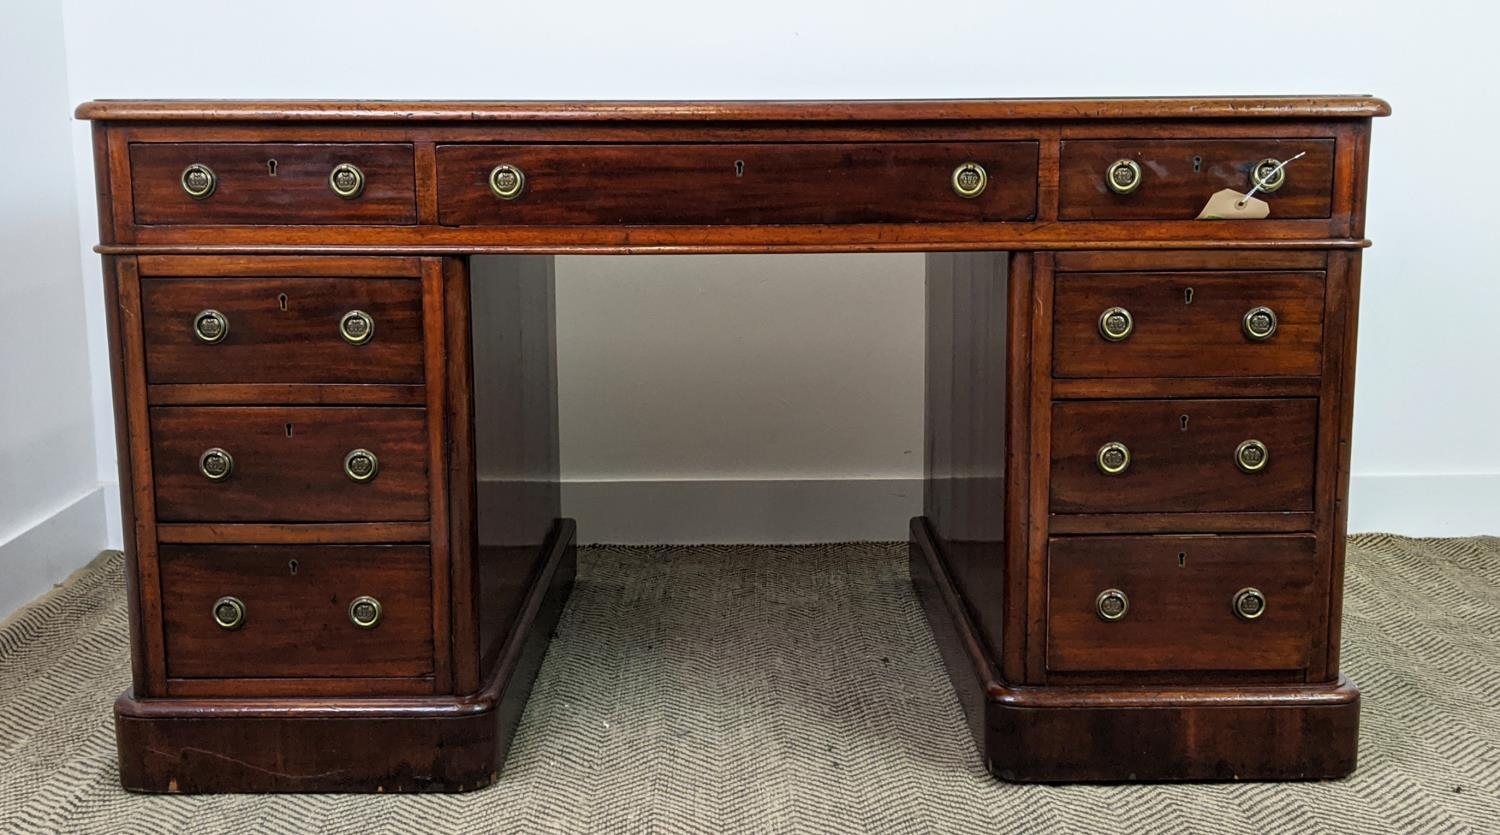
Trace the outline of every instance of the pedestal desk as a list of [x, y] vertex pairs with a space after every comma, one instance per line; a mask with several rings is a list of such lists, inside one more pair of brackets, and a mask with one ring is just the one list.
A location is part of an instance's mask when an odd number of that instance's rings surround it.
[[[104, 101], [78, 108], [92, 123], [126, 540], [133, 683], [115, 707], [123, 785], [138, 791], [466, 791], [494, 781], [574, 576], [574, 522], [560, 517], [552, 254], [926, 251], [925, 512], [911, 522], [911, 573], [985, 763], [1001, 779], [1028, 781], [1329, 778], [1355, 768], [1359, 698], [1338, 665], [1356, 320], [1371, 120], [1390, 109], [1374, 97], [694, 103]], [[1233, 198], [1226, 219], [1197, 219], [1214, 194]], [[470, 255], [503, 255], [471, 276]]]

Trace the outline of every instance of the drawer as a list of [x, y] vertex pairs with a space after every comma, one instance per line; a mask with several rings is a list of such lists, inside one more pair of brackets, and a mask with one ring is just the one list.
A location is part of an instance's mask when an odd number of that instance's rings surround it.
[[[411, 225], [417, 221], [414, 153], [410, 144], [256, 143], [133, 143], [129, 146], [134, 210], [136, 224], [300, 224]], [[346, 198], [334, 192], [332, 181], [336, 167], [352, 165], [358, 173], [342, 170], [341, 177], [354, 174], [360, 190]], [[185, 182], [190, 181], [208, 192], [198, 198], [189, 194]], [[189, 166], [202, 166], [191, 176]]]
[[[1244, 193], [1252, 187], [1251, 169], [1265, 159], [1285, 160], [1304, 151], [1307, 155], [1284, 167], [1285, 181], [1273, 192], [1259, 191], [1256, 196], [1270, 203], [1270, 219], [1328, 218], [1331, 213], [1334, 139], [1123, 139], [1115, 140], [1068, 140], [1061, 143], [1059, 217], [1064, 220], [1190, 220], [1196, 218], [1212, 194], [1227, 187]], [[1129, 160], [1139, 167], [1136, 189], [1126, 194], [1116, 193], [1109, 185], [1110, 168], [1118, 160]]]
[[[167, 676], [175, 678], [366, 677], [419, 677], [433, 674], [432, 591], [428, 549], [415, 546], [161, 546], [160, 563]], [[359, 599], [355, 614], [367, 617], [378, 608], [378, 620], [371, 627], [354, 623], [350, 610]], [[241, 611], [242, 621], [236, 625], [233, 615]]]
[[[1205, 399], [1054, 402], [1052, 409], [1050, 508], [1053, 514], [1092, 513], [1308, 511], [1312, 509], [1317, 413], [1316, 398], [1287, 399]], [[1264, 452], [1258, 468], [1247, 472], [1236, 459], [1242, 444], [1258, 440]], [[1247, 447], [1244, 456], [1250, 468], [1257, 464], [1253, 448]]]
[[[141, 280], [143, 323], [148, 381], [157, 384], [317, 383], [421, 384], [424, 378], [423, 317], [420, 283], [411, 279], [294, 277], [290, 278], [154, 278]], [[212, 323], [227, 324], [227, 329], [214, 330]]]
[[1311, 632], [1317, 622], [1314, 590], [1316, 541], [1312, 536], [1242, 536], [1200, 537], [1146, 536], [1053, 538], [1048, 545], [1047, 668], [1054, 671], [1300, 670], [1308, 665]]
[[[160, 521], [289, 522], [417, 521], [429, 519], [427, 413], [421, 408], [373, 407], [157, 407], [149, 410], [157, 513]], [[228, 454], [227, 468], [221, 455], [205, 462], [205, 453], [212, 448]], [[372, 455], [376, 466], [371, 470], [368, 456], [347, 460], [357, 449]]]
[[1322, 369], [1324, 273], [1318, 272], [1177, 272], [1173, 273], [1066, 273], [1056, 276], [1054, 294], [1053, 370], [1057, 377], [1121, 377], [1318, 376]]
[[[437, 148], [439, 219], [444, 225], [827, 224], [1028, 220], [1036, 216], [1038, 142], [1014, 142], [801, 144], [780, 143], [734, 144], [445, 145]], [[964, 197], [954, 187], [959, 165], [975, 162], [985, 170], [986, 184], [978, 196]], [[500, 185], [519, 187], [519, 194], [504, 200], [491, 188], [491, 175], [501, 165], [520, 173]]]

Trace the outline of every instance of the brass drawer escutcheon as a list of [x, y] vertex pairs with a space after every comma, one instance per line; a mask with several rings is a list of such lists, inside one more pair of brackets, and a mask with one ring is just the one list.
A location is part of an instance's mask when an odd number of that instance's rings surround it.
[[1265, 341], [1275, 335], [1279, 324], [1277, 315], [1270, 307], [1258, 306], [1247, 311], [1242, 318], [1242, 330], [1247, 337], [1254, 341]]
[[237, 630], [244, 624], [247, 614], [245, 604], [238, 598], [231, 596], [227, 596], [217, 599], [212, 608], [212, 615], [216, 624], [224, 630]]
[[491, 191], [499, 198], [505, 200], [513, 200], [519, 197], [524, 189], [526, 180], [524, 173], [517, 167], [507, 164], [501, 164], [494, 167], [489, 174], [488, 181]]
[[988, 182], [988, 175], [986, 169], [980, 164], [973, 162], [965, 162], [954, 169], [951, 179], [951, 183], [954, 190], [959, 196], [968, 199], [976, 198], [986, 190]]
[[223, 448], [214, 447], [204, 451], [199, 458], [200, 471], [204, 476], [213, 481], [223, 481], [231, 476], [235, 464], [232, 455]]
[[1131, 459], [1130, 451], [1125, 444], [1111, 441], [1101, 446], [1096, 454], [1096, 464], [1099, 470], [1106, 475], [1119, 475], [1128, 469]]
[[371, 596], [360, 596], [351, 601], [348, 610], [349, 621], [361, 629], [372, 629], [378, 626], [383, 616], [383, 608], [379, 600]]
[[226, 338], [229, 331], [229, 321], [226, 315], [215, 309], [207, 309], [200, 312], [194, 317], [193, 324], [194, 335], [201, 341], [210, 344], [215, 344], [221, 342]]
[[186, 167], [180, 175], [181, 186], [188, 196], [195, 200], [204, 200], [212, 196], [216, 189], [217, 183], [217, 177], [211, 168], [200, 163], [193, 163]]
[[1119, 159], [1112, 163], [1106, 170], [1106, 183], [1111, 191], [1120, 195], [1128, 195], [1136, 191], [1141, 185], [1143, 172], [1140, 166], [1136, 161], [1128, 159]]
[[1095, 601], [1095, 610], [1100, 619], [1109, 622], [1118, 621], [1125, 617], [1129, 610], [1129, 598], [1122, 590], [1111, 588], [1100, 592]]
[[1101, 336], [1108, 341], [1119, 342], [1128, 338], [1133, 332], [1133, 317], [1127, 308], [1119, 307], [1109, 307], [1101, 313], [1098, 320], [1098, 329]]
[[340, 163], [331, 170], [328, 181], [330, 190], [340, 198], [350, 200], [358, 198], [364, 191], [366, 180], [364, 173], [360, 168], [350, 163]]
[[1232, 602], [1233, 613], [1242, 620], [1251, 621], [1259, 618], [1264, 614], [1267, 604], [1266, 596], [1259, 589], [1248, 587], [1237, 592], [1234, 596]]
[[1239, 444], [1235, 451], [1235, 462], [1239, 469], [1247, 473], [1254, 473], [1263, 469], [1268, 462], [1269, 454], [1267, 446], [1259, 440], [1249, 439]]
[[362, 345], [368, 342], [373, 338], [374, 326], [373, 318], [367, 313], [361, 310], [350, 310], [341, 317], [339, 324], [340, 336], [351, 345]]
[[379, 464], [378, 457], [371, 451], [364, 449], [354, 449], [345, 456], [343, 464], [344, 471], [348, 478], [358, 483], [364, 483], [372, 480], [379, 474]]
[[1286, 167], [1282, 165], [1281, 161], [1273, 158], [1266, 158], [1256, 163], [1251, 170], [1251, 186], [1264, 193], [1273, 193], [1281, 188], [1287, 180]]

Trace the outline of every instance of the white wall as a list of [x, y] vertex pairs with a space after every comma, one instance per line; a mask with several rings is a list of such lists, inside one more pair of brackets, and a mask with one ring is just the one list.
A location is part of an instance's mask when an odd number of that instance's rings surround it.
[[578, 517], [581, 536], [638, 542], [658, 542], [667, 530], [675, 541], [825, 541], [904, 537], [906, 520], [920, 511], [923, 444], [923, 255], [899, 254], [565, 257], [557, 261], [560, 421], [565, 512]]
[[10, 10], [0, 32], [0, 100], [5, 103], [7, 125], [0, 133], [0, 291], [0, 501], [0, 618], [45, 590], [105, 547], [104, 500], [97, 474], [87, 341], [84, 337], [84, 291], [77, 254], [79, 243], [69, 119], [70, 112], [61, 13], [49, 4], [24, 4]]
[[[1133, 7], [1115, 2], [838, 2], [681, 3], [289, 2], [266, 0], [251, 6], [180, 0], [144, 3], [65, 2], [69, 100], [100, 97], [639, 98], [995, 97], [1370, 92], [1389, 98], [1397, 114], [1375, 125], [1365, 282], [1351, 513], [1353, 529], [1452, 534], [1500, 530], [1500, 446], [1489, 438], [1500, 403], [1492, 312], [1500, 308], [1500, 283], [1489, 273], [1490, 169], [1482, 139], [1497, 135], [1496, 110], [1477, 95], [1498, 80], [1491, 39], [1500, 15], [1482, 3], [1310, 2], [1264, 10], [1177, 0]], [[676, 539], [903, 536], [904, 515], [917, 507], [921, 409], [917, 259], [887, 258], [565, 260], [558, 267], [564, 471], [568, 509], [584, 518], [587, 538], [632, 538], [642, 529]], [[100, 478], [114, 475], [102, 341], [91, 342]], [[74, 126], [82, 229], [94, 229], [86, 125]], [[102, 333], [96, 257], [83, 254], [91, 334]], [[696, 508], [678, 528], [662, 528], [663, 509], [684, 502]], [[857, 509], [878, 506], [880, 523], [857, 519]]]

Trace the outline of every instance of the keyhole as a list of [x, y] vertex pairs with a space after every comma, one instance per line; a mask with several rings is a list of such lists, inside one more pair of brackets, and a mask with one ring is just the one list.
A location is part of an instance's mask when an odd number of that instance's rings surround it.
[[267, 161], [268, 174], [273, 177], [277, 176], [278, 161], [274, 158]]
[[277, 298], [279, 309], [284, 312], [288, 310], [288, 296], [284, 293], [280, 293]]
[[1194, 293], [1192, 286], [1184, 289], [1184, 305], [1191, 305], [1193, 301]]
[[1185, 552], [1179, 552], [1178, 557], [1178, 563], [1180, 568], [1185, 567], [1185, 562], [1186, 556]]
[[299, 562], [295, 559], [293, 559], [288, 562], [288, 567], [291, 575], [296, 575], [299, 567]]
[[1184, 414], [1179, 417], [1180, 425], [1180, 431], [1187, 431], [1189, 420], [1189, 415]]
[[745, 164], [743, 160], [736, 160], [734, 163], [736, 177], [742, 177], [745, 169]]
[[1192, 158], [1193, 170], [1196, 173], [1201, 172], [1202, 164], [1202, 156], [1195, 156]]
[[285, 423], [284, 428], [286, 437], [291, 438], [294, 434], [294, 428], [292, 423]]

